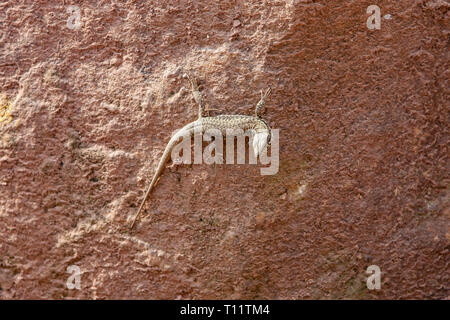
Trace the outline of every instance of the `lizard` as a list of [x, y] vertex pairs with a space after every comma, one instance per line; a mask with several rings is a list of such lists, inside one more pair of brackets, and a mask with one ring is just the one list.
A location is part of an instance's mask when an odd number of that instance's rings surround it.
[[[168, 143], [161, 158], [143, 199], [132, 223], [130, 229], [133, 228], [138, 218], [149, 195], [154, 188], [160, 177], [171, 154], [172, 150], [180, 138], [186, 135], [191, 135], [195, 132], [199, 132], [203, 133], [207, 130], [216, 129], [225, 135], [228, 130], [233, 130], [240, 129], [244, 131], [249, 130], [253, 130], [255, 134], [253, 141], [253, 145], [255, 156], [264, 149], [265, 145], [270, 144], [271, 133], [271, 129], [266, 121], [261, 117], [262, 110], [265, 105], [266, 99], [271, 93], [270, 87], [263, 93], [261, 90], [261, 97], [255, 108], [255, 112], [253, 116], [243, 115], [238, 114], [226, 115], [209, 116], [209, 111], [206, 107], [203, 96], [199, 90], [195, 77], [189, 73], [185, 73], [189, 80], [194, 99], [198, 105], [198, 119], [184, 126], [174, 134]], [[208, 116], [204, 117], [205, 111], [208, 112]]]

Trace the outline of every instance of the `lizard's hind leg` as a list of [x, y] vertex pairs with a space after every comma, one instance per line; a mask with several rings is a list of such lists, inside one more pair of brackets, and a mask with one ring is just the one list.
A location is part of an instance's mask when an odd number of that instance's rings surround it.
[[271, 91], [271, 89], [270, 87], [265, 91], [264, 95], [261, 90], [261, 98], [259, 102], [257, 104], [255, 108], [255, 116], [259, 118], [261, 117], [262, 108], [264, 107], [266, 98], [270, 95]]
[[203, 96], [199, 90], [198, 91], [198, 87], [197, 82], [195, 78], [191, 73], [187, 72], [186, 74], [191, 84], [192, 93], [195, 100], [199, 106], [198, 113], [198, 119], [202, 118], [204, 112], [206, 108], [206, 107]]

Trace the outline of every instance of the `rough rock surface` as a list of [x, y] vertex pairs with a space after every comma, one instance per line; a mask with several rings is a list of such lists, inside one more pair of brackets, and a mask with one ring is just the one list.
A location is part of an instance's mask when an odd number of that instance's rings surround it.
[[[201, 298], [284, 299], [341, 298], [380, 299], [449, 298], [449, 194], [448, 190], [449, 2], [444, 0], [354, 1], [126, 1], [11, 1], [0, 2], [0, 78], [2, 101], [0, 132], [0, 297], [19, 299], [39, 298], [70, 299], [90, 298], [180, 299]], [[127, 230], [172, 131], [195, 119], [197, 110], [183, 71], [194, 70], [213, 114], [237, 113], [251, 114], [263, 88], [270, 86], [273, 93], [268, 102], [265, 118], [280, 131], [280, 170], [275, 176], [260, 176], [258, 165], [171, 165], [165, 171], [135, 231]], [[381, 267], [381, 290], [368, 290], [366, 268], [372, 264]], [[367, 7], [376, 3], [381, 9], [381, 28], [369, 31]], [[67, 288], [68, 266], [79, 266], [81, 290]], [[74, 13], [68, 5], [78, 6], [80, 14], [79, 26]]]

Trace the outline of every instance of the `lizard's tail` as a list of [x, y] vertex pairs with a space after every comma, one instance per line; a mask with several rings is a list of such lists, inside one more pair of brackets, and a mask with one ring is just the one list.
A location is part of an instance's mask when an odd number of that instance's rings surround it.
[[184, 135], [189, 135], [189, 139], [193, 128], [196, 123], [190, 123], [181, 129], [172, 137], [167, 145], [158, 165], [157, 169], [147, 190], [136, 215], [130, 227], [132, 229], [139, 217], [143, 207], [149, 195], [153, 189], [159, 178], [164, 169], [165, 165], [169, 158], [171, 154], [173, 148], [180, 138], [186, 136]]
[[[143, 207], [149, 195], [153, 188], [156, 183], [157, 179], [157, 174], [156, 172], [151, 182], [141, 203], [137, 213], [130, 227], [131, 230], [134, 226], [134, 225], [139, 217]], [[164, 160], [164, 156], [161, 160], [157, 171], [159, 171], [159, 167], [162, 166], [164, 166], [166, 161], [162, 162]]]

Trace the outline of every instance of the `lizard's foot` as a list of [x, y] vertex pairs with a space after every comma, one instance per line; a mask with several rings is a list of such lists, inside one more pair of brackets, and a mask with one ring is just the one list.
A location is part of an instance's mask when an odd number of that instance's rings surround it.
[[271, 92], [271, 88], [269, 87], [268, 87], [263, 95], [262, 90], [261, 91], [261, 100], [265, 100], [266, 98], [270, 96]]

